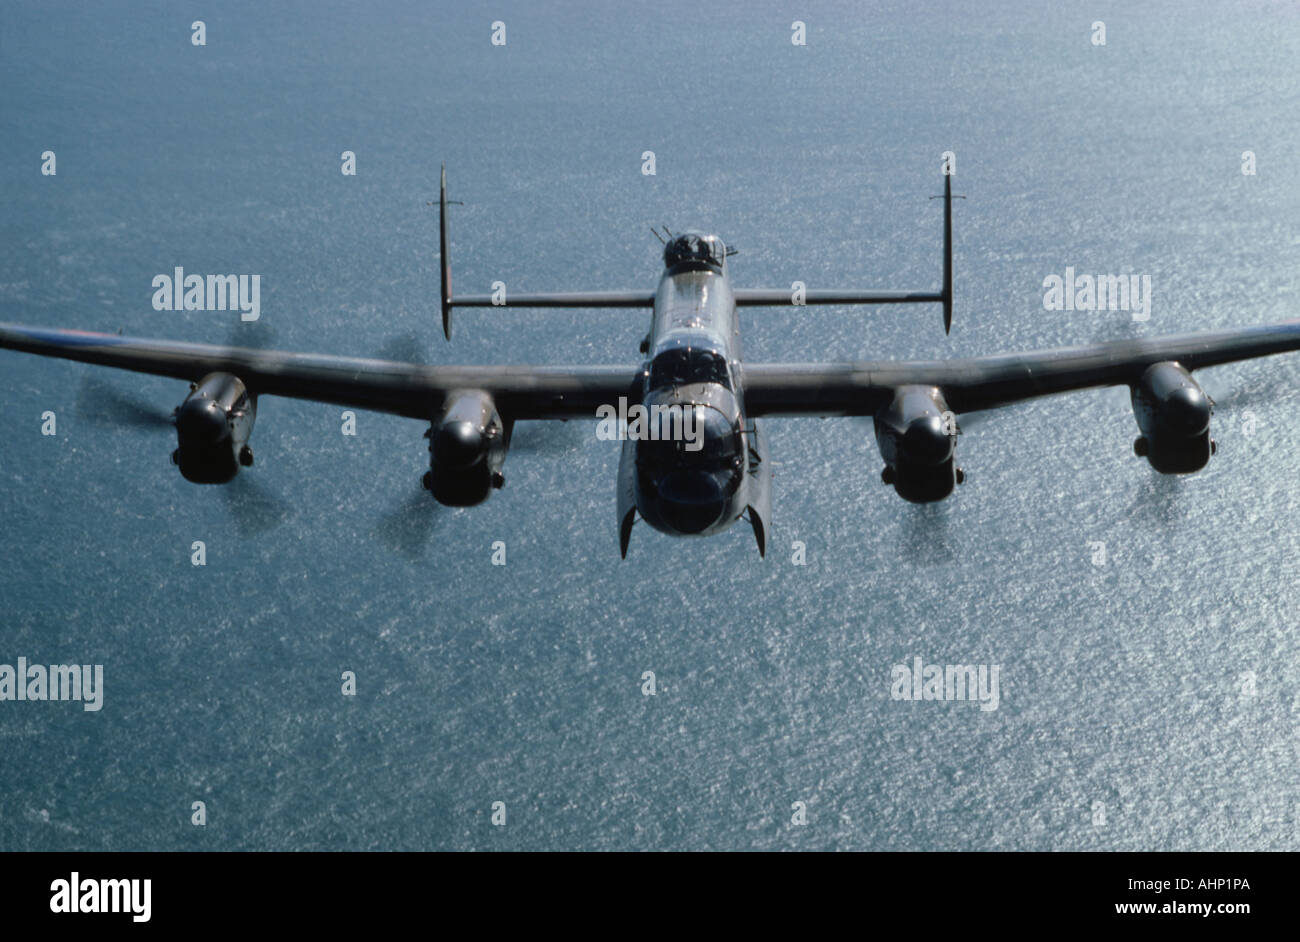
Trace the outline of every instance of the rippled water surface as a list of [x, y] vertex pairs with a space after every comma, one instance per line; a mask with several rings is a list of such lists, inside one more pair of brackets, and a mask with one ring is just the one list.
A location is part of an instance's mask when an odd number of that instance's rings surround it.
[[[265, 398], [253, 438], [258, 464], [228, 489], [189, 485], [171, 468], [169, 434], [114, 422], [107, 401], [124, 398], [169, 412], [184, 384], [0, 351], [0, 663], [103, 663], [105, 706], [96, 714], [67, 703], [0, 703], [0, 849], [620, 849], [1296, 849], [1300, 844], [1296, 558], [1300, 550], [1300, 357], [1218, 368], [1201, 377], [1218, 404], [1219, 454], [1200, 475], [1164, 480], [1134, 456], [1127, 390], [1100, 390], [1025, 404], [968, 424], [959, 447], [968, 482], [941, 506], [908, 506], [883, 485], [869, 421], [773, 420], [775, 531], [764, 562], [744, 524], [713, 540], [672, 540], [639, 526], [620, 562], [615, 517], [616, 446], [596, 440], [594, 422], [520, 426], [505, 489], [471, 511], [433, 507], [417, 485], [427, 457], [418, 422], [364, 413], [346, 438], [337, 407]], [[714, 229], [739, 249], [731, 271], [740, 286], [933, 288], [940, 274], [939, 153], [956, 151], [956, 328], [945, 339], [937, 308], [746, 310], [746, 357], [782, 361], [975, 355], [1298, 317], [1300, 18], [1282, 4], [1061, 5], [809, 5], [806, 47], [793, 46], [787, 5], [500, 4], [490, 13], [448, 4], [235, 4], [210, 11], [204, 48], [190, 45], [190, 14], [163, 3], [58, 4], [0, 10], [0, 320], [445, 363], [635, 363], [646, 317], [631, 311], [464, 311], [450, 346], [437, 328], [437, 166], [448, 162], [456, 285], [460, 291], [651, 288], [659, 270], [650, 224]], [[228, 313], [154, 312], [150, 280], [174, 268], [262, 274], [262, 321], [250, 330]], [[1043, 310], [1041, 281], [1065, 270], [1151, 276], [1152, 316]], [[1000, 706], [891, 699], [891, 667], [925, 663], [1000, 665]], [[192, 801], [207, 802], [207, 827], [190, 826]], [[341, 697], [341, 672], [356, 672], [358, 696]], [[507, 23], [506, 46], [490, 44], [492, 18]], [[57, 413], [58, 436], [38, 434], [44, 411]], [[206, 542], [208, 565], [190, 566], [192, 541]], [[57, 176], [39, 174], [44, 150], [57, 152]], [[340, 174], [341, 151], [356, 152], [357, 176]], [[490, 825], [493, 801], [508, 807], [506, 828]], [[643, 151], [655, 151], [657, 175], [641, 175]], [[789, 825], [801, 800], [809, 825]]]

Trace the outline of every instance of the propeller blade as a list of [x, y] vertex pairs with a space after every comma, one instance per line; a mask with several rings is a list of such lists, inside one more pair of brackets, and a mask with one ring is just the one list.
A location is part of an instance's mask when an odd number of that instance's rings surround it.
[[1261, 408], [1272, 404], [1286, 402], [1296, 395], [1297, 387], [1293, 377], [1274, 375], [1272, 378], [1238, 387], [1223, 397], [1210, 396], [1215, 400], [1216, 410], [1228, 410], [1242, 408]]
[[290, 517], [290, 510], [280, 498], [268, 490], [247, 472], [238, 475], [230, 483], [220, 486], [241, 536], [249, 538], [265, 534], [284, 523]]
[[390, 337], [374, 355], [379, 359], [407, 363], [425, 364], [427, 347], [413, 330]]
[[1186, 518], [1188, 511], [1186, 504], [1180, 497], [1184, 492], [1184, 483], [1179, 475], [1150, 474], [1145, 475], [1128, 509], [1128, 514], [1132, 519], [1161, 527], [1173, 526]]
[[375, 532], [382, 542], [394, 552], [414, 561], [423, 558], [441, 508], [429, 492], [421, 487], [408, 497], [399, 508], [383, 516], [375, 528]]
[[227, 333], [226, 344], [230, 347], [260, 350], [273, 348], [277, 346], [276, 334], [273, 328], [259, 319], [258, 321], [245, 322], [237, 319]]
[[901, 544], [902, 555], [910, 564], [916, 566], [932, 566], [948, 564], [954, 561], [955, 557], [951, 544], [949, 529], [949, 509], [944, 502], [911, 506], [906, 508], [902, 525]]
[[[526, 422], [516, 423], [511, 434], [509, 455], [522, 454], [557, 455], [572, 452], [580, 447], [589, 434], [594, 438], [594, 425], [579, 419], [563, 422]], [[507, 458], [507, 471], [509, 462]]]
[[170, 428], [172, 424], [171, 411], [133, 397], [100, 380], [88, 376], [81, 385], [74, 408], [77, 417], [93, 424], [146, 429]]

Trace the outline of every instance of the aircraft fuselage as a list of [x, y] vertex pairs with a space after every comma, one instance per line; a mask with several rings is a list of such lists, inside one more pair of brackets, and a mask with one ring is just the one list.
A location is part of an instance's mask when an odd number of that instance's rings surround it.
[[665, 269], [655, 297], [643, 397], [644, 406], [662, 415], [679, 414], [683, 420], [665, 431], [676, 433], [651, 437], [643, 435], [634, 444], [636, 504], [642, 518], [657, 530], [674, 535], [709, 535], [728, 528], [747, 507], [750, 436], [746, 426], [741, 385], [739, 324], [725, 261], [725, 246], [716, 236], [688, 233], [676, 237], [665, 247]]

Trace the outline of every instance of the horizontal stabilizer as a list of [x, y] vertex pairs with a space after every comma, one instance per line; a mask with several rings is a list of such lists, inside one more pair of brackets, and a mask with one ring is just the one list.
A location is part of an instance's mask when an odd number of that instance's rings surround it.
[[653, 308], [655, 296], [653, 291], [576, 292], [515, 294], [504, 290], [500, 295], [467, 295], [449, 299], [448, 304], [453, 307], [576, 308]]
[[944, 300], [943, 294], [935, 291], [874, 291], [852, 290], [807, 290], [797, 295], [792, 289], [737, 289], [733, 292], [737, 306], [783, 306], [915, 303], [936, 303]]

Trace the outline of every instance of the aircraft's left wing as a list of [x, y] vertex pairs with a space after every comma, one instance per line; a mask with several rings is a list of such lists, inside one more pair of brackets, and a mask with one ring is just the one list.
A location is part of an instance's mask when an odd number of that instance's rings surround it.
[[1008, 404], [1029, 398], [1085, 388], [1136, 383], [1146, 368], [1158, 362], [1176, 361], [1189, 370], [1286, 352], [1300, 350], [1300, 320], [1272, 325], [1120, 341], [1009, 355], [937, 361], [886, 361], [830, 364], [748, 365], [744, 366], [745, 402], [750, 416], [805, 416], [872, 415], [888, 403], [898, 387], [912, 385], [940, 387], [950, 408], [959, 414]]
[[170, 341], [147, 340], [73, 330], [47, 329], [0, 323], [0, 347], [196, 382], [211, 372], [228, 372], [239, 377], [251, 393], [305, 399], [429, 420], [437, 416], [449, 392], [460, 390], [482, 390], [492, 395], [501, 415], [511, 420], [550, 419], [593, 416], [598, 405], [617, 403], [620, 396], [640, 401], [641, 367], [432, 366], [340, 356], [289, 353]]

